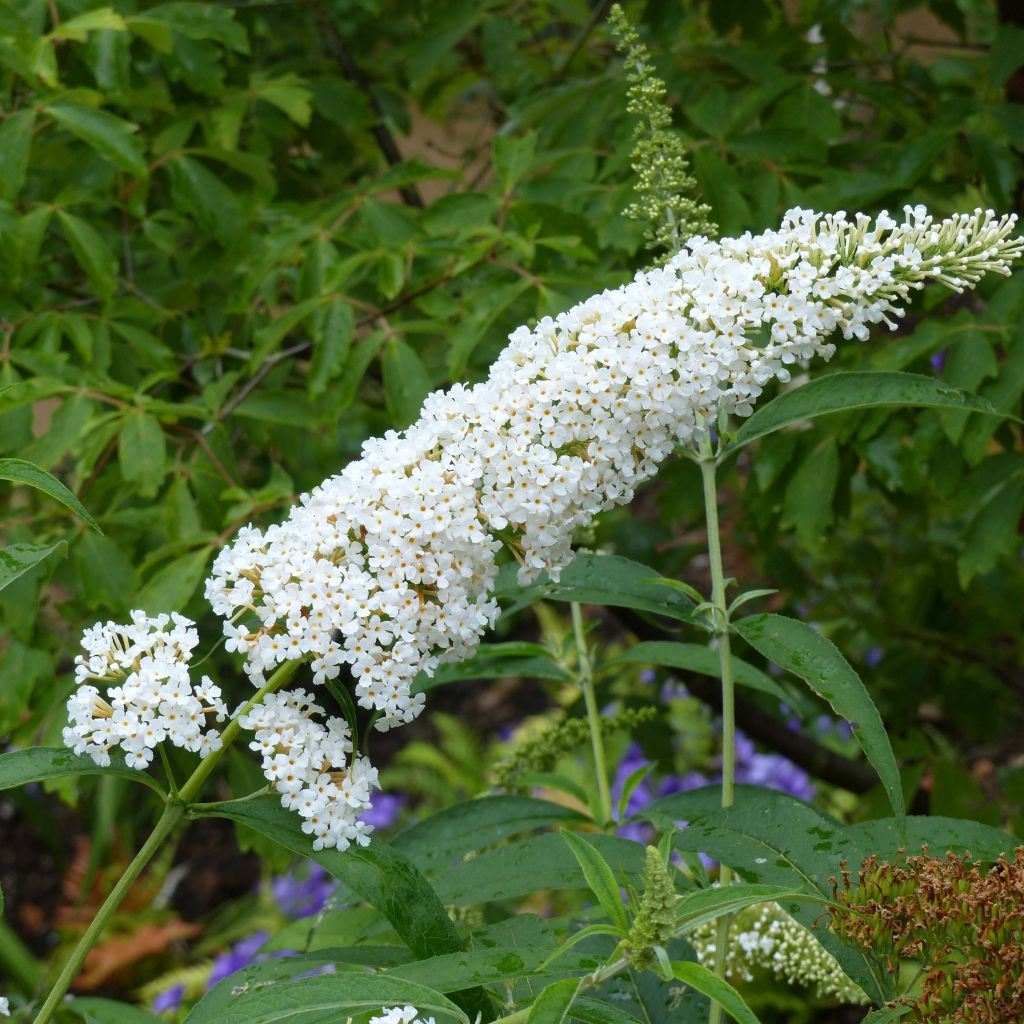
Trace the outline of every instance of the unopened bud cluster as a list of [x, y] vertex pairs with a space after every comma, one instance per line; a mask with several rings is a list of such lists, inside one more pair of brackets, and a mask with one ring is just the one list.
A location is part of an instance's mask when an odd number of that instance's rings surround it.
[[[314, 683], [350, 675], [359, 704], [377, 714], [381, 730], [410, 722], [425, 702], [412, 684], [442, 663], [469, 658], [499, 611], [493, 592], [503, 545], [518, 559], [523, 584], [546, 571], [554, 580], [572, 558], [572, 534], [607, 508], [626, 504], [676, 447], [696, 445], [720, 413], [748, 415], [768, 382], [789, 380], [789, 366], [834, 352], [828, 336], [865, 338], [872, 323], [894, 325], [912, 291], [933, 278], [957, 289], [972, 285], [988, 270], [1004, 273], [1023, 245], [1010, 237], [1016, 220], [979, 211], [937, 223], [920, 207], [906, 209], [904, 222], [791, 209], [779, 230], [714, 242], [698, 235], [665, 265], [584, 301], [558, 317], [516, 330], [484, 383], [430, 394], [415, 425], [365, 442], [362, 457], [303, 497], [285, 521], [262, 531], [249, 526], [217, 556], [205, 594], [225, 621], [226, 649], [242, 653], [253, 682], [263, 684], [267, 672], [290, 660], [310, 661]], [[338, 764], [333, 756], [309, 749], [309, 765]]]
[[624, 953], [635, 967], [641, 970], [653, 963], [655, 958], [654, 947], [665, 947], [673, 937], [676, 925], [676, 906], [677, 898], [670, 871], [657, 847], [648, 846], [642, 880], [643, 888], [629, 933], [624, 942]]
[[[492, 775], [496, 785], [507, 786], [520, 774], [550, 771], [561, 756], [575, 750], [589, 739], [589, 728], [586, 718], [573, 718], [550, 725], [539, 735], [526, 739], [507, 756], [495, 764]], [[657, 714], [657, 709], [652, 707], [624, 709], [613, 716], [602, 716], [600, 720], [601, 733], [604, 737], [619, 730], [631, 732], [638, 726], [653, 719]]]
[[[766, 972], [790, 985], [811, 989], [820, 997], [850, 1004], [868, 1003], [868, 997], [844, 972], [836, 959], [825, 949], [811, 932], [774, 903], [763, 903], [741, 910], [734, 919], [730, 932], [726, 963], [726, 976], [735, 982], [751, 982], [759, 973]], [[710, 967], [714, 965], [717, 939], [716, 922], [709, 922], [696, 930], [690, 938], [701, 962]]]
[[1001, 1024], [1024, 1020], [1024, 847], [1018, 847], [1012, 858], [1002, 857], [986, 871], [970, 857], [948, 853], [946, 857], [914, 856], [889, 864], [871, 856], [864, 861], [855, 884], [844, 866], [841, 885], [833, 879], [835, 909], [831, 909], [831, 927], [842, 937], [877, 955], [894, 974], [903, 959], [923, 963], [925, 971], [921, 985], [900, 1002], [912, 1007], [912, 1019], [930, 1024]]

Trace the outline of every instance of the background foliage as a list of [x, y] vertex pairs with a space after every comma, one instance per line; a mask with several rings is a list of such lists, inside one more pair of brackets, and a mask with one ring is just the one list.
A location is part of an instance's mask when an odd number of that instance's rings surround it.
[[[659, 257], [641, 247], [642, 228], [620, 215], [630, 200], [630, 129], [619, 62], [600, 23], [606, 7], [570, 0], [466, 2], [351, 0], [228, 4], [11, 0], [0, 7], [0, 387], [0, 456], [20, 456], [56, 473], [83, 500], [104, 531], [96, 534], [39, 493], [2, 486], [5, 541], [68, 542], [0, 592], [0, 735], [15, 745], [57, 741], [81, 626], [135, 607], [208, 617], [200, 586], [213, 552], [247, 521], [267, 522], [356, 453], [363, 438], [411, 421], [428, 390], [481, 376], [515, 325], [559, 310]], [[770, 607], [807, 617], [860, 663], [917, 788], [916, 807], [1021, 829], [1024, 769], [1013, 743], [1024, 713], [1019, 607], [1024, 470], [1019, 426], [958, 412], [880, 411], [837, 416], [767, 439], [730, 466], [723, 512], [732, 575], [783, 591]], [[979, 206], [1020, 207], [1024, 141], [1024, 30], [986, 1], [744, 3], [631, 5], [667, 87], [701, 190], [724, 234], [772, 226], [790, 205], [868, 210], [924, 201], [938, 214]], [[965, 299], [929, 291], [898, 335], [840, 347], [843, 366], [935, 373], [1019, 415], [1024, 384], [1024, 279], [1018, 277]], [[671, 465], [632, 507], [607, 515], [585, 542], [703, 584], [700, 486], [694, 466]], [[521, 615], [502, 626], [509, 637], [561, 634], [560, 619]], [[609, 637], [665, 638], [647, 621], [609, 618]], [[778, 700], [753, 693], [746, 712], [770, 737]], [[630, 702], [649, 701], [635, 679], [609, 674], [602, 685]], [[664, 729], [640, 728], [646, 753], [670, 768]], [[460, 793], [484, 785], [471, 759], [451, 772]], [[533, 691], [524, 713], [557, 698], [557, 681]], [[858, 818], [885, 812], [873, 795], [848, 809]], [[150, 812], [132, 806], [121, 828], [142, 827]]]

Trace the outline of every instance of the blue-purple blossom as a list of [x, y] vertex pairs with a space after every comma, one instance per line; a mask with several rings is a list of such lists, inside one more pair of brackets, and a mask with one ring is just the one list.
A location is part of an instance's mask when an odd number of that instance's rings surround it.
[[186, 988], [185, 984], [176, 984], [164, 990], [155, 997], [152, 1004], [152, 1010], [157, 1013], [175, 1011], [181, 1008], [184, 998]]
[[930, 358], [930, 362], [933, 370], [936, 375], [940, 375], [943, 371], [948, 357], [948, 350], [944, 349], [934, 354]]
[[296, 919], [316, 914], [323, 910], [336, 887], [336, 881], [328, 874], [324, 868], [314, 862], [307, 862], [305, 869], [291, 869], [283, 875], [277, 876], [271, 881], [271, 893], [274, 901], [278, 908], [285, 916]]
[[865, 665], [870, 668], [876, 668], [881, 662], [885, 655], [884, 649], [876, 646], [872, 646], [865, 652], [864, 659]]
[[232, 948], [215, 959], [206, 986], [208, 991], [225, 978], [244, 968], [271, 959], [292, 955], [296, 952], [292, 950], [281, 950], [262, 953], [260, 951], [270, 937], [268, 932], [260, 930], [235, 944]]

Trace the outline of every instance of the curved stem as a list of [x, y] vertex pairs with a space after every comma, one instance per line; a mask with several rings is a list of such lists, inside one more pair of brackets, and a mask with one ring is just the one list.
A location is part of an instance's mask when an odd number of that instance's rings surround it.
[[221, 747], [205, 758], [181, 788], [179, 794], [180, 801], [187, 804], [195, 798], [223, 755], [233, 742], [240, 728], [240, 719], [267, 696], [283, 686], [295, 673], [301, 663], [298, 659], [285, 662], [277, 668], [268, 680], [232, 718], [221, 734]]
[[182, 804], [168, 803], [151, 834], [109, 894], [72, 953], [35, 1018], [34, 1024], [46, 1024], [62, 1001], [89, 953], [132, 885], [183, 816], [185, 809]]
[[580, 603], [572, 602], [571, 609], [578, 659], [578, 667], [577, 678], [583, 692], [591, 740], [598, 791], [602, 826], [612, 821], [612, 808], [605, 757], [602, 728], [594, 691], [592, 662], [587, 644]]
[[221, 735], [221, 747], [203, 760], [174, 797], [169, 799], [151, 834], [109, 894], [76, 946], [35, 1018], [34, 1024], [47, 1024], [73, 982], [88, 955], [134, 882], [185, 814], [188, 805], [198, 794], [220, 759], [236, 737], [240, 728], [240, 718], [294, 675], [300, 663], [296, 660], [283, 663], [225, 727]]
[[[700, 458], [708, 539], [708, 550], [712, 580], [712, 596], [714, 633], [717, 638], [722, 687], [722, 808], [731, 807], [734, 798], [735, 754], [735, 691], [732, 666], [729, 620], [719, 527], [716, 476], [717, 460], [710, 437], [706, 435], [701, 443]], [[717, 920], [715, 951], [715, 974], [721, 978], [725, 978], [731, 915], [724, 915]], [[712, 1000], [708, 1024], [721, 1024], [723, 1012], [721, 1005]], [[728, 866], [723, 864], [720, 869], [719, 881], [722, 886], [730, 884], [732, 871]]]

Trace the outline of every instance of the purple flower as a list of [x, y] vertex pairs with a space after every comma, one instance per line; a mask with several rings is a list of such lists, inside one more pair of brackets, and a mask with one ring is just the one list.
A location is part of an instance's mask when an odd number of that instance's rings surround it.
[[675, 699], [681, 699], [689, 697], [689, 692], [687, 688], [683, 683], [676, 680], [669, 680], [664, 683], [660, 692], [660, 700], [665, 703]]
[[649, 684], [654, 682], [657, 675], [656, 670], [650, 668], [642, 670], [640, 677], [641, 681]]
[[302, 875], [293, 869], [271, 881], [271, 894], [279, 910], [288, 917], [296, 919], [319, 913], [324, 907], [336, 887], [336, 882], [321, 866], [313, 862], [308, 862]]
[[152, 1004], [152, 1010], [158, 1013], [179, 1010], [182, 1005], [186, 989], [185, 984], [178, 984], [170, 987], [157, 995]]
[[259, 952], [270, 937], [268, 932], [260, 930], [235, 944], [232, 948], [215, 959], [206, 985], [207, 991], [213, 988], [217, 983], [244, 968], [270, 959], [293, 955], [295, 951], [283, 950], [264, 953]]
[[394, 824], [405, 803], [405, 798], [404, 794], [385, 793], [381, 792], [373, 795], [371, 807], [361, 815], [362, 819], [366, 824], [378, 829], [387, 828]]
[[874, 668], [880, 664], [885, 655], [885, 651], [881, 647], [873, 646], [866, 651], [864, 657], [864, 662], [867, 667]]
[[931, 356], [930, 361], [932, 368], [935, 374], [939, 375], [943, 372], [948, 356], [948, 350], [943, 349]]

